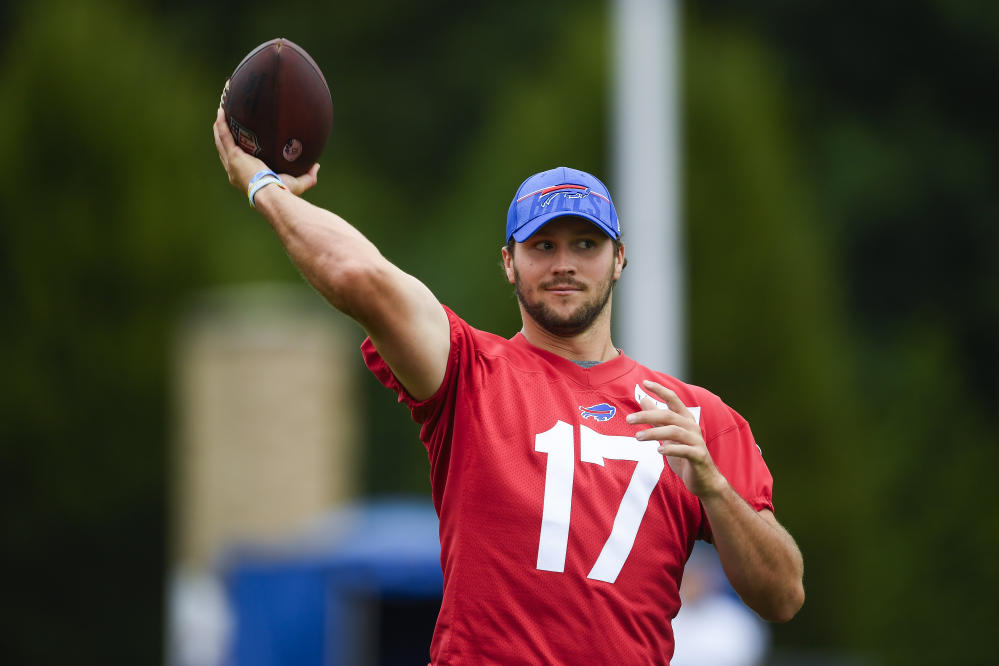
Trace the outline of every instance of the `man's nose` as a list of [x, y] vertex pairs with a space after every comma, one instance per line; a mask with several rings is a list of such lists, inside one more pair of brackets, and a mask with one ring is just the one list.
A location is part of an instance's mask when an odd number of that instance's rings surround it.
[[562, 274], [575, 274], [575, 262], [572, 252], [567, 248], [559, 248], [555, 254], [552, 269], [553, 273]]

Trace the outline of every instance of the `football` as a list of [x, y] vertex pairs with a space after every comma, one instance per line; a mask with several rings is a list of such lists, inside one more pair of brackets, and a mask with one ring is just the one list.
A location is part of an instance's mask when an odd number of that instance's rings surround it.
[[318, 159], [328, 140], [332, 129], [333, 109], [329, 88], [319, 67], [305, 50], [286, 39], [278, 38], [266, 42], [253, 49], [237, 66], [226, 83], [222, 96], [222, 105], [228, 125], [237, 144], [245, 151], [263, 160], [267, 166], [276, 172], [299, 176], [307, 172]]

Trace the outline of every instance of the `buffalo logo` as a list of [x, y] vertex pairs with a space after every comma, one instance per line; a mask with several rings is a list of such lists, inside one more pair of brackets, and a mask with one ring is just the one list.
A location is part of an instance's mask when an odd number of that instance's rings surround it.
[[581, 199], [588, 196], [591, 192], [590, 188], [577, 185], [562, 185], [556, 187], [548, 188], [542, 191], [539, 196], [542, 208], [546, 207], [553, 203], [560, 195], [564, 195], [566, 199]]
[[606, 403], [601, 403], [589, 407], [579, 406], [580, 411], [583, 419], [591, 418], [599, 422], [607, 421], [613, 417], [616, 413], [616, 408]]

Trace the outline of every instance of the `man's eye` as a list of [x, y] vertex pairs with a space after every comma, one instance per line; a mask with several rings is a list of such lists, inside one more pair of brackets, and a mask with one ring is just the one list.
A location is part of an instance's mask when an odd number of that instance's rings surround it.
[[589, 249], [595, 247], [596, 243], [592, 240], [588, 239], [581, 239], [578, 244], [581, 249]]
[[549, 250], [553, 248], [553, 244], [549, 241], [540, 241], [535, 245], [536, 249], [543, 250]]

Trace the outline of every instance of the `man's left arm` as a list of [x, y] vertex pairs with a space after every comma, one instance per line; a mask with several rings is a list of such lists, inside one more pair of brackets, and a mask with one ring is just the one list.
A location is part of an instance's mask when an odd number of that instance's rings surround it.
[[722, 566], [732, 586], [747, 605], [768, 621], [785, 622], [791, 619], [804, 604], [803, 571], [803, 558], [792, 537], [769, 510], [755, 511], [723, 477], [716, 490], [699, 496], [711, 526], [712, 540], [718, 552]]
[[735, 490], [715, 465], [696, 420], [675, 393], [659, 384], [647, 381], [644, 386], [670, 406], [668, 411], [656, 408], [649, 398], [643, 399], [643, 410], [627, 416], [629, 423], [650, 425], [635, 436], [642, 441], [656, 440], [660, 442], [659, 452], [665, 455], [671, 468], [700, 500], [710, 523], [713, 541], [728, 579], [743, 601], [767, 621], [788, 622], [804, 603], [803, 558], [791, 535], [783, 528], [770, 510], [756, 511]]

